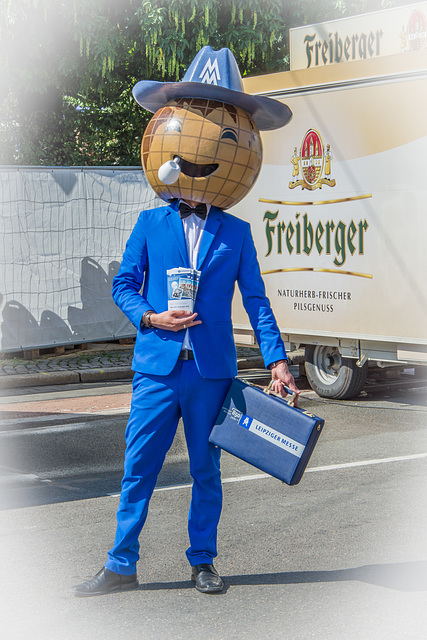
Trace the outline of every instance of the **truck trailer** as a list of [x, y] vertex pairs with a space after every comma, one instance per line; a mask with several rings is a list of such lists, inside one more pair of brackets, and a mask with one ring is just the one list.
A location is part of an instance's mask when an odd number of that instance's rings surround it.
[[[291, 37], [291, 71], [244, 79], [246, 92], [273, 97], [288, 104], [294, 116], [284, 129], [263, 132], [264, 159], [260, 175], [251, 193], [231, 211], [250, 222], [268, 295], [287, 346], [304, 346], [306, 374], [313, 389], [322, 397], [349, 398], [359, 394], [365, 383], [369, 365], [385, 366], [427, 363], [427, 173], [423, 172], [427, 154], [427, 2], [419, 4], [299, 29]], [[254, 339], [238, 296], [234, 297], [233, 324], [237, 343], [254, 344]]]

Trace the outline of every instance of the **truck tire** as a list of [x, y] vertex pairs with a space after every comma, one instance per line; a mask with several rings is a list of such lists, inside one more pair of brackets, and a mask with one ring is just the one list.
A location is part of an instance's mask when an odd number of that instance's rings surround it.
[[313, 390], [321, 397], [340, 399], [349, 399], [358, 395], [363, 388], [365, 383], [368, 371], [368, 365], [367, 361], [361, 368], [356, 365], [356, 360], [342, 357], [337, 347], [307, 345], [305, 348], [305, 369], [308, 381]]

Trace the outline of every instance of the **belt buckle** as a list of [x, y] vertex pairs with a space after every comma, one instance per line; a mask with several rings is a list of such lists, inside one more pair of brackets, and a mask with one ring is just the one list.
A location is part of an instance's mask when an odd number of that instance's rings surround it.
[[179, 359], [184, 360], [189, 360], [189, 351], [190, 350], [186, 349], [181, 350], [181, 351]]

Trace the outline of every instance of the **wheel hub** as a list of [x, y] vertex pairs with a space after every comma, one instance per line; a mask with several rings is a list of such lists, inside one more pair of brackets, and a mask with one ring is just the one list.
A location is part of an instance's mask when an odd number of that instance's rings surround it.
[[314, 357], [314, 363], [318, 370], [319, 376], [324, 384], [331, 385], [335, 383], [342, 365], [341, 356], [337, 348], [335, 347], [319, 346], [315, 348]]

